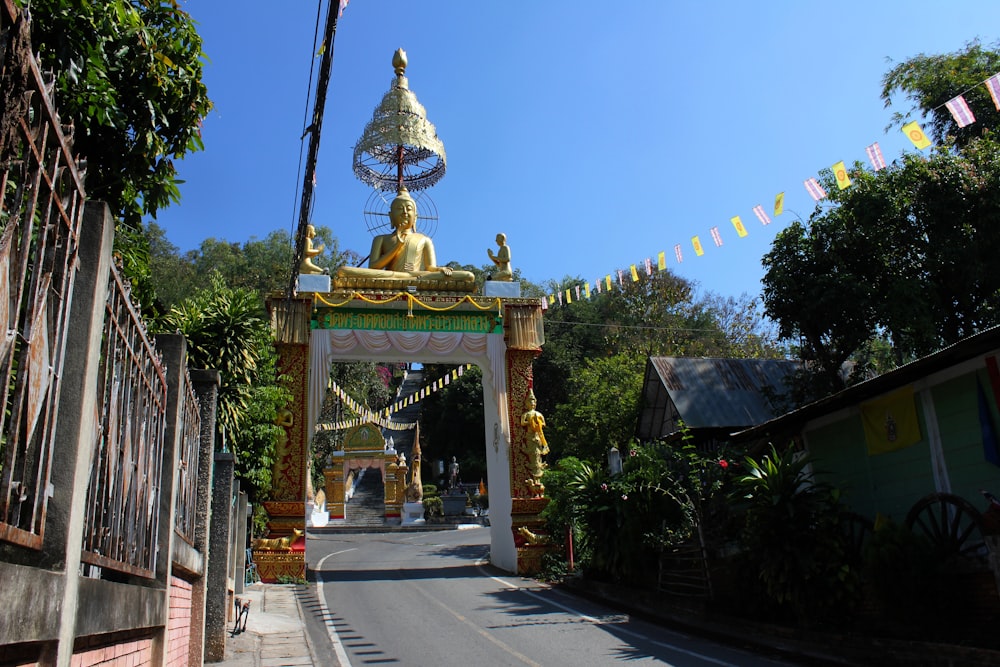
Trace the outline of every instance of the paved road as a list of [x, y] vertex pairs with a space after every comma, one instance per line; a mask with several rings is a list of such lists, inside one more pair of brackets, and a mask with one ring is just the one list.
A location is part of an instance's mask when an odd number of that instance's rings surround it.
[[353, 667], [387, 664], [436, 667], [479, 665], [584, 666], [626, 662], [632, 665], [666, 664], [681, 667], [722, 666], [756, 667], [787, 664], [653, 625], [530, 580], [505, 574], [485, 563], [490, 541], [488, 529], [476, 528], [464, 530], [412, 533], [348, 534], [310, 536], [307, 548], [308, 565], [317, 572], [316, 599], [312, 606], [312, 632], [330, 636], [325, 643], [333, 646], [325, 664]]

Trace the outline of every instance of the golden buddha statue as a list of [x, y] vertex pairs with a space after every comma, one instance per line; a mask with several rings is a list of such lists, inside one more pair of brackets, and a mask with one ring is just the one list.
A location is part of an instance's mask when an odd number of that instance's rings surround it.
[[338, 277], [382, 280], [433, 281], [448, 280], [460, 283], [474, 284], [474, 275], [470, 272], [437, 265], [433, 243], [430, 238], [416, 231], [417, 208], [416, 204], [405, 188], [401, 188], [390, 206], [389, 216], [394, 232], [377, 236], [373, 241], [368, 268], [356, 267], [343, 267], [338, 272]]
[[326, 273], [327, 271], [313, 263], [312, 259], [324, 251], [324, 244], [314, 245], [313, 238], [317, 235], [313, 225], [307, 225], [306, 240], [303, 259], [300, 264], [299, 273], [313, 275]]
[[492, 262], [496, 265], [497, 269], [490, 277], [490, 280], [510, 282], [513, 278], [513, 274], [511, 266], [511, 260], [510, 249], [506, 242], [506, 235], [502, 233], [498, 233], [496, 237], [496, 242], [498, 250], [495, 254], [491, 249], [487, 249], [487, 253]]

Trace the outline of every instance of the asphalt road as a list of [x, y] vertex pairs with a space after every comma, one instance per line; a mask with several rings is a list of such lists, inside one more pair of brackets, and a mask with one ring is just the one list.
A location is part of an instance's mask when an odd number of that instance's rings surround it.
[[310, 535], [306, 558], [316, 575], [315, 598], [308, 606], [307, 621], [311, 634], [329, 655], [321, 656], [323, 664], [349, 666], [393, 664], [421, 667], [522, 665], [578, 667], [626, 662], [632, 665], [663, 664], [680, 667], [715, 666], [752, 667], [789, 664], [659, 627], [531, 580], [503, 573], [485, 562], [489, 547], [489, 529], [477, 528], [463, 530], [409, 533]]

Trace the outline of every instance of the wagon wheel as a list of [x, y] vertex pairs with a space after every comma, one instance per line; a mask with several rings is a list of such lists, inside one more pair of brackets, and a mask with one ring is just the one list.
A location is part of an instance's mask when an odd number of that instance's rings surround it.
[[959, 496], [943, 493], [933, 493], [923, 498], [912, 507], [905, 520], [906, 527], [913, 532], [927, 538], [939, 554], [945, 557], [959, 556], [969, 558], [981, 558], [986, 552], [985, 542], [982, 534], [982, 521], [980, 512], [967, 501]]

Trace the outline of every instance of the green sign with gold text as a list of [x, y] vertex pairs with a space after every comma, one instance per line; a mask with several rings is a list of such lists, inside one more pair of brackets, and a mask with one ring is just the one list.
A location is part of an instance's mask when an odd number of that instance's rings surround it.
[[473, 312], [416, 312], [411, 315], [401, 310], [343, 309], [339, 308], [317, 312], [312, 321], [312, 329], [340, 329], [427, 332], [482, 333], [502, 333], [502, 321], [495, 311]]

